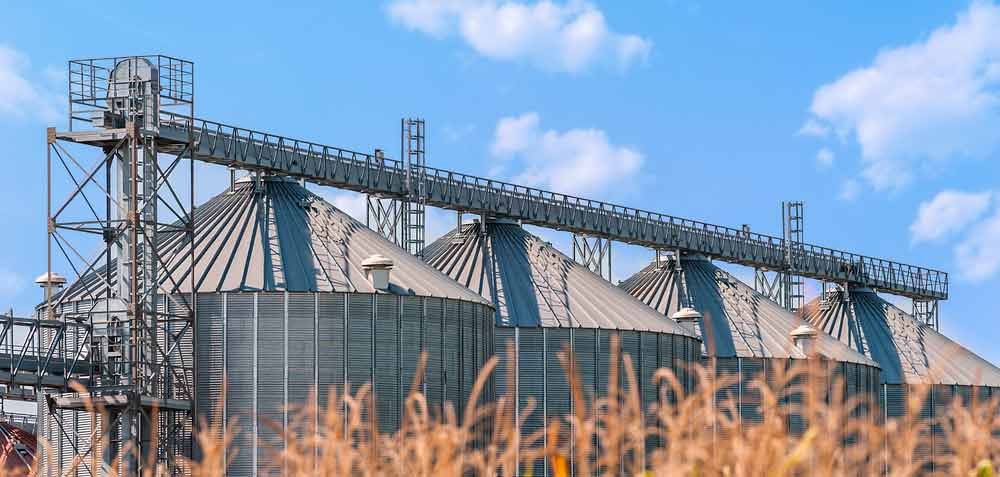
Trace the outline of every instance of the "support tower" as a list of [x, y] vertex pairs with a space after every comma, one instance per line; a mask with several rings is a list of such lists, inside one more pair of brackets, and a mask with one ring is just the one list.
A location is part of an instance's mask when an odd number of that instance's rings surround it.
[[578, 234], [573, 234], [572, 257], [576, 262], [583, 265], [609, 282], [612, 281], [611, 256], [611, 240], [603, 237]]
[[796, 260], [802, 255], [804, 239], [804, 204], [801, 200], [781, 203], [783, 239], [784, 269], [770, 270], [762, 268], [755, 269], [755, 289], [781, 305], [788, 311], [797, 312], [804, 305], [804, 285], [803, 278], [788, 272], [796, 268]]
[[[405, 118], [401, 120], [400, 155], [403, 162], [405, 197], [387, 196], [367, 194], [367, 203], [366, 224], [381, 235], [416, 256], [421, 257], [425, 243], [426, 201], [425, 192], [425, 123], [423, 119]], [[384, 162], [385, 158], [382, 150], [376, 148], [374, 156], [375, 162]]]
[[[72, 444], [87, 443], [76, 451], [87, 459], [79, 465], [89, 475], [105, 474], [113, 464], [121, 475], [139, 475], [156, 465], [178, 475], [185, 472], [179, 457], [190, 457], [194, 410], [194, 301], [192, 293], [177, 293], [182, 281], [194, 278], [176, 275], [164, 263], [185, 263], [185, 269], [195, 269], [194, 216], [194, 141], [191, 127], [194, 116], [194, 75], [192, 62], [164, 56], [140, 56], [69, 61], [69, 129], [61, 133], [50, 127], [47, 134], [48, 204], [48, 275], [52, 276], [56, 270], [71, 272], [67, 293], [50, 296], [42, 311], [49, 322], [85, 323], [91, 331], [80, 343], [89, 365], [69, 377], [87, 389], [65, 388], [46, 396], [46, 410]], [[89, 402], [104, 408], [107, 415], [88, 424], [98, 431], [93, 439], [70, 437], [76, 433], [90, 433], [88, 429], [64, 421], [74, 412], [86, 415]], [[65, 463], [49, 457], [41, 463], [46, 474], [62, 473]], [[69, 293], [86, 295], [86, 306], [66, 306], [61, 302]], [[184, 244], [165, 257], [164, 244]], [[170, 125], [170, 133], [161, 134], [161, 125]]]

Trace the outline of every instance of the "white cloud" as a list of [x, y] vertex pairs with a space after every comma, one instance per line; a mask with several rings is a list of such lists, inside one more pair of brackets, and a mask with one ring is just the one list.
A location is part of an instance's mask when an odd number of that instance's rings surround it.
[[387, 13], [392, 20], [408, 28], [439, 38], [457, 34], [477, 53], [495, 60], [526, 61], [546, 70], [572, 72], [580, 71], [600, 62], [610, 60], [622, 69], [647, 59], [652, 46], [650, 41], [636, 35], [616, 33], [610, 30], [601, 11], [590, 2], [574, 0], [561, 4], [546, 0], [530, 3], [514, 0], [394, 0], [387, 7]]
[[493, 155], [498, 156], [510, 155], [525, 150], [538, 142], [540, 117], [536, 112], [530, 112], [514, 117], [504, 117], [498, 121], [495, 132], [495, 138], [491, 148]]
[[938, 167], [941, 161], [963, 157], [986, 158], [1000, 143], [1000, 90], [1000, 7], [984, 2], [975, 2], [959, 16], [955, 24], [938, 28], [924, 40], [880, 52], [869, 66], [852, 71], [815, 91], [810, 110], [813, 116], [802, 126], [801, 133], [823, 136], [830, 130], [855, 139], [860, 146], [863, 165], [862, 176], [878, 190], [897, 188], [906, 184], [924, 169]]
[[340, 190], [324, 187], [315, 187], [313, 190], [325, 200], [341, 211], [346, 213], [355, 219], [363, 223], [365, 222], [367, 214], [367, 198], [365, 194], [355, 192], [346, 190]]
[[856, 200], [861, 192], [861, 185], [856, 179], [847, 179], [842, 185], [838, 197], [840, 200], [850, 202]]
[[985, 213], [990, 204], [993, 195], [991, 191], [971, 193], [949, 190], [938, 193], [934, 198], [920, 204], [916, 218], [910, 228], [913, 243], [937, 240], [953, 233], [959, 232]]
[[[643, 155], [633, 148], [612, 144], [603, 130], [595, 129], [573, 129], [562, 132], [552, 130], [542, 131], [537, 113], [526, 113], [520, 116], [503, 118], [498, 122], [491, 150], [495, 157], [508, 162], [515, 162], [522, 166], [522, 171], [512, 178], [514, 182], [548, 189], [565, 194], [587, 196], [603, 190], [611, 184], [626, 185], [632, 183], [644, 160]], [[495, 166], [494, 170], [504, 170]]]
[[819, 164], [824, 167], [829, 167], [833, 165], [835, 158], [835, 156], [833, 152], [827, 148], [822, 148], [817, 152], [816, 159]]
[[[61, 102], [58, 96], [41, 86], [42, 81], [33, 81], [27, 77], [30, 64], [26, 56], [11, 47], [0, 45], [0, 114], [13, 116], [19, 118], [36, 118], [48, 122], [56, 121], [59, 117], [59, 106]], [[47, 76], [46, 73], [38, 76]]]
[[829, 134], [830, 130], [829, 126], [821, 123], [815, 119], [809, 118], [801, 127], [798, 132], [798, 134], [802, 135], [818, 137], [825, 137]]
[[995, 214], [973, 227], [967, 237], [956, 246], [955, 251], [956, 264], [962, 277], [974, 281], [980, 281], [992, 277], [1000, 268], [1000, 209]]

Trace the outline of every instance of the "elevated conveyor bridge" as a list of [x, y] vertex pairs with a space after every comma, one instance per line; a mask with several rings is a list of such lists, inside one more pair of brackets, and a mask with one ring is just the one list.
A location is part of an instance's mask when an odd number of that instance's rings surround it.
[[[917, 300], [942, 300], [948, 298], [948, 274], [941, 271], [809, 244], [787, 244], [783, 238], [519, 185], [427, 166], [411, 166], [409, 172], [402, 162], [375, 155], [164, 112], [161, 116], [158, 136], [183, 145], [191, 133], [195, 140], [195, 159], [235, 168], [270, 172], [300, 178], [317, 184], [388, 197], [413, 198], [419, 195], [427, 205], [518, 220], [529, 224], [614, 240], [661, 250], [672, 250], [699, 254], [724, 261], [757, 268], [784, 272], [823, 281], [867, 287]], [[60, 139], [89, 143], [119, 141], [125, 130], [98, 130], [81, 133], [62, 133]], [[408, 191], [406, 178], [408, 173], [424, 182], [421, 188], [412, 180]]]

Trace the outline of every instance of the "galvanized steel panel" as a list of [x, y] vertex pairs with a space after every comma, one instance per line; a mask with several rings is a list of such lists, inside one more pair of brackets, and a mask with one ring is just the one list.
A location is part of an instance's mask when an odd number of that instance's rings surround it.
[[443, 323], [443, 317], [444, 309], [442, 299], [429, 298], [425, 300], [426, 316], [424, 321], [426, 341], [425, 348], [428, 355], [426, 377], [426, 391], [428, 400], [433, 403], [443, 403], [445, 399], [445, 349], [447, 345], [445, 339]]
[[285, 372], [285, 344], [284, 340], [286, 327], [285, 294], [257, 294], [256, 365], [256, 387], [257, 468], [259, 472], [274, 466], [273, 450], [267, 448], [282, 448], [284, 442], [280, 434], [284, 429], [284, 414], [286, 377]]
[[[231, 384], [225, 403], [226, 419], [239, 419], [241, 429], [234, 442], [242, 450], [230, 465], [230, 475], [251, 475], [280, 466], [269, 448], [281, 444], [278, 432], [287, 427], [296, 407], [306, 402], [314, 388], [342, 387], [347, 377], [354, 389], [373, 381], [379, 426], [386, 432], [394, 432], [399, 426], [404, 402], [422, 349], [433, 356], [426, 371], [429, 404], [436, 414], [441, 408], [444, 388], [449, 381], [444, 372], [442, 354], [450, 347], [453, 398], [459, 411], [465, 401], [464, 394], [484, 363], [492, 333], [492, 310], [483, 304], [450, 302], [445, 305], [441, 299], [390, 295], [348, 294], [268, 293], [200, 294], [198, 328], [210, 336], [198, 342], [199, 376], [200, 404], [208, 411], [225, 375]], [[204, 415], [215, 420], [220, 417], [203, 411]], [[452, 314], [444, 317], [446, 307]]]
[[374, 357], [374, 396], [380, 432], [391, 432], [399, 428], [400, 423], [399, 348], [400, 322], [398, 300], [396, 296], [382, 295], [376, 295], [374, 347], [371, 351]]
[[[572, 413], [572, 400], [569, 383], [566, 372], [559, 358], [559, 354], [571, 352], [571, 329], [544, 328], [545, 340], [545, 371], [546, 383], [544, 408], [546, 424], [555, 421], [561, 426], [560, 440], [567, 442], [570, 437], [568, 424], [564, 418]], [[560, 443], [547, 442], [548, 447], [556, 446]]]
[[359, 388], [372, 380], [373, 363], [372, 356], [374, 352], [373, 319], [374, 308], [373, 303], [374, 295], [360, 295], [350, 294], [346, 296], [348, 301], [347, 344], [347, 381], [352, 395], [356, 393]]
[[[807, 357], [794, 345], [789, 333], [805, 322], [704, 258], [695, 256], [682, 256], [679, 271], [674, 261], [654, 262], [622, 283], [619, 287], [665, 316], [670, 316], [682, 307], [690, 306], [702, 313], [703, 317], [698, 327], [708, 356], [723, 358], [739, 357], [756, 358], [792, 358], [803, 359]], [[816, 345], [819, 355], [835, 361], [852, 362], [874, 365], [874, 361], [827, 336], [819, 335]], [[688, 298], [682, 303], [679, 285], [683, 276]]]
[[449, 233], [426, 247], [424, 255], [427, 262], [496, 305], [498, 325], [626, 329], [657, 331], [685, 335], [690, 334], [671, 320], [667, 320], [637, 303], [608, 282], [563, 254], [546, 242], [513, 223], [489, 221], [485, 226], [485, 235], [480, 224], [467, 224]]
[[254, 340], [255, 298], [253, 294], [226, 294], [226, 360], [234, 365], [226, 367], [226, 378], [229, 384], [226, 400], [227, 415], [236, 417], [242, 431], [234, 437], [232, 443], [233, 447], [247, 450], [234, 457], [229, 467], [229, 472], [233, 475], [250, 475], [254, 472], [253, 459], [256, 444], [253, 426], [256, 418], [255, 402], [256, 386], [253, 366], [238, 366], [237, 363], [255, 365], [256, 344]]
[[869, 290], [854, 289], [847, 293], [840, 291], [831, 292], [825, 297], [817, 297], [804, 308], [805, 316], [813, 325], [877, 362], [882, 369], [883, 382], [889, 384], [947, 384], [1000, 387], [1000, 369], [979, 356], [914, 318]]
[[317, 388], [319, 404], [324, 410], [328, 403], [329, 393], [343, 393], [346, 377], [346, 350], [347, 346], [346, 327], [346, 295], [340, 294], [319, 294], [317, 297], [318, 303], [317, 334]]

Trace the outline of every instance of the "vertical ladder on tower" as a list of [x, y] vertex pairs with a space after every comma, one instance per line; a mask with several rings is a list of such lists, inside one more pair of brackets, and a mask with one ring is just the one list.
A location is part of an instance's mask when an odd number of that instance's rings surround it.
[[[804, 237], [804, 203], [800, 201], [782, 202], [783, 224], [783, 237], [785, 241], [785, 258], [786, 264], [794, 269], [795, 261], [802, 256]], [[786, 309], [792, 312], [796, 312], [803, 307], [805, 302], [804, 289], [804, 282], [802, 277], [784, 272], [786, 287]]]
[[423, 119], [413, 118], [401, 120], [401, 156], [405, 162], [407, 188], [410, 196], [406, 206], [405, 235], [405, 247], [407, 251], [418, 257], [422, 257], [425, 243], [425, 223], [426, 219], [425, 194], [426, 175], [425, 168], [425, 123]]
[[[784, 248], [784, 267], [780, 270], [769, 270], [759, 268], [755, 270], [755, 290], [778, 303], [788, 311], [796, 312], [804, 306], [805, 299], [804, 292], [804, 282], [802, 277], [788, 273], [795, 268], [796, 262], [802, 255], [804, 239], [804, 203], [800, 201], [782, 202], [782, 224]], [[745, 225], [743, 231], [749, 235], [749, 227]]]
[[[425, 243], [426, 206], [425, 193], [426, 175], [425, 164], [425, 123], [423, 119], [405, 118], [401, 120], [400, 157], [404, 165], [406, 197], [387, 197], [369, 194], [367, 198], [366, 224], [385, 238], [403, 248], [415, 256], [422, 257]], [[382, 150], [376, 149], [374, 155], [376, 161], [384, 160], [385, 156]]]

